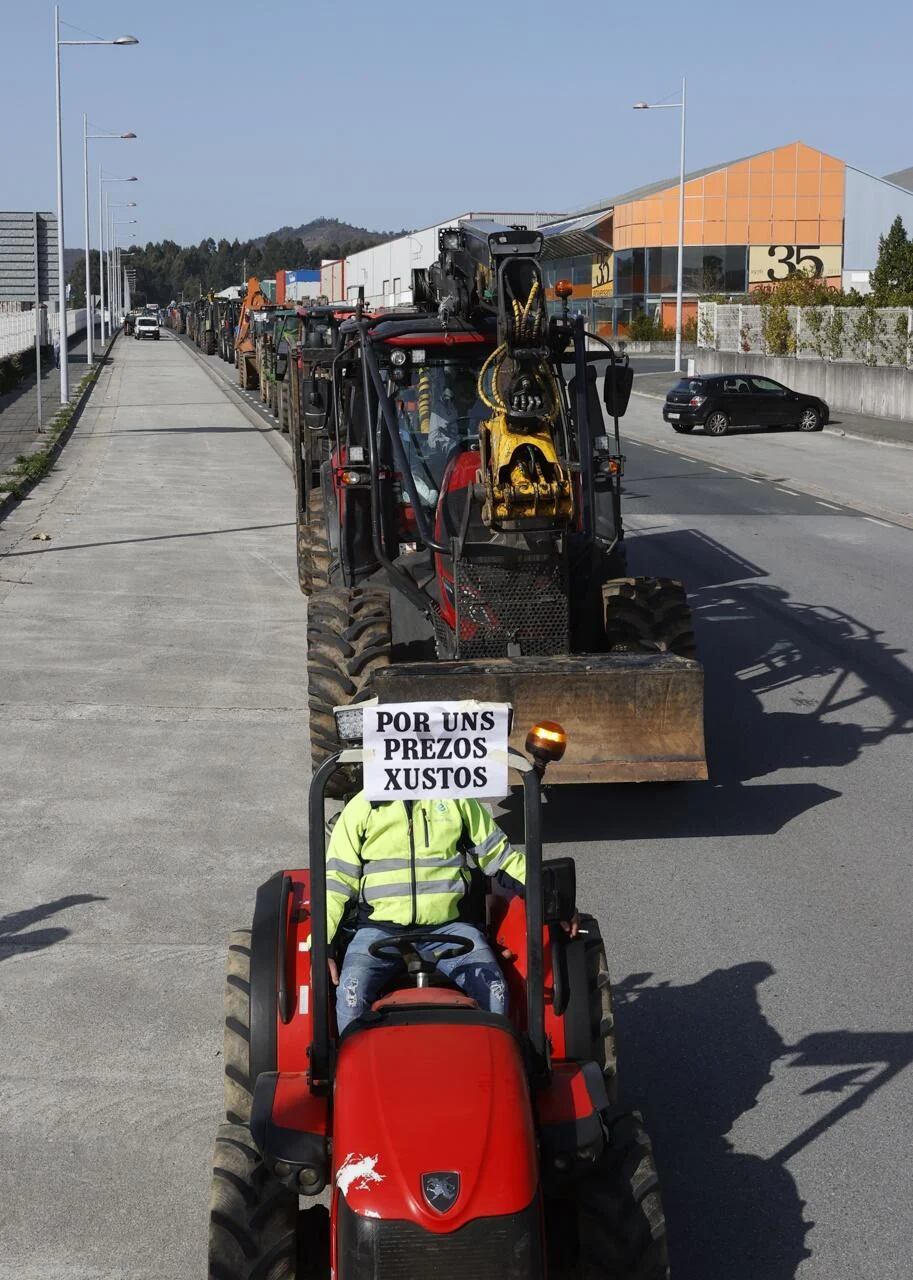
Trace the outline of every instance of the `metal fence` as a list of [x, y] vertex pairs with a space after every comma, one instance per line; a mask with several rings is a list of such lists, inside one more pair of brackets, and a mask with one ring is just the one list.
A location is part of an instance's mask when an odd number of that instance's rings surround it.
[[[36, 318], [41, 326], [40, 333], [43, 344], [51, 344], [59, 333], [59, 313], [55, 310], [42, 307], [38, 310], [0, 313], [0, 360], [34, 348]], [[71, 336], [86, 326], [86, 309], [66, 311], [67, 335]]]
[[698, 310], [698, 346], [725, 352], [748, 352], [801, 359], [817, 359], [889, 366], [913, 366], [913, 308], [761, 306], [700, 302]]

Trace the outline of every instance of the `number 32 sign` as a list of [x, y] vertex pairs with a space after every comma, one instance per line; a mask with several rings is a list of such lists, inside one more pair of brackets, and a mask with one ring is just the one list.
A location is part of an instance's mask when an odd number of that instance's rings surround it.
[[749, 283], [766, 283], [785, 279], [798, 271], [817, 278], [839, 277], [841, 273], [842, 246], [798, 245], [770, 245], [766, 246], [751, 246], [749, 250]]

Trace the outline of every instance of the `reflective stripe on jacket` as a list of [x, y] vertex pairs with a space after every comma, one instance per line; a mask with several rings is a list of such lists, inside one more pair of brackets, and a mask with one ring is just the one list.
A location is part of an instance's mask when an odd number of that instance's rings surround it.
[[357, 899], [373, 921], [405, 926], [425, 927], [455, 921], [470, 884], [470, 869], [476, 867], [490, 877], [503, 872], [515, 881], [525, 884], [525, 856], [513, 849], [487, 810], [476, 800], [417, 800], [412, 803], [397, 801], [372, 804], [359, 792], [345, 807], [335, 825], [327, 851], [327, 935], [332, 941], [348, 903]]

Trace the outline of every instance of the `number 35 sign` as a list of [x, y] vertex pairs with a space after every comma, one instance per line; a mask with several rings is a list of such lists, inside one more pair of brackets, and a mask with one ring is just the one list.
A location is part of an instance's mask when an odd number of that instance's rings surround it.
[[765, 283], [781, 280], [799, 271], [811, 276], [820, 278], [837, 277], [841, 276], [842, 246], [800, 245], [771, 245], [767, 246], [749, 246], [749, 283]]

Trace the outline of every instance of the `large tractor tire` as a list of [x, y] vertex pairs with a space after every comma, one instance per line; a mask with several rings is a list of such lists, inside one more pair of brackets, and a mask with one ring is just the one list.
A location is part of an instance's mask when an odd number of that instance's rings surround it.
[[549, 1275], [553, 1280], [669, 1280], [665, 1221], [650, 1141], [638, 1113], [607, 1114], [608, 1141], [605, 1149], [591, 1171], [575, 1182], [566, 1197], [546, 1203], [546, 1220], [550, 1262]]
[[297, 554], [299, 585], [303, 594], [310, 596], [313, 592], [330, 585], [332, 558], [327, 529], [324, 495], [321, 486], [316, 486], [309, 493], [307, 515], [299, 515], [297, 521]]
[[[366, 584], [355, 588], [327, 587], [312, 596], [308, 605], [307, 650], [311, 760], [312, 773], [330, 755], [340, 748], [332, 709], [337, 706], [363, 701], [372, 696], [373, 672], [389, 664], [392, 644], [389, 589]], [[337, 771], [326, 790], [329, 795], [343, 798], [355, 790], [354, 774], [347, 771]]]
[[207, 329], [204, 335], [204, 352], [208, 355], [214, 355], [216, 352], [216, 333], [211, 329]]
[[592, 1039], [591, 1060], [597, 1062], [602, 1070], [610, 1103], [615, 1106], [617, 1099], [617, 1063], [613, 998], [605, 947], [598, 922], [592, 916], [580, 914], [580, 927], [585, 946], [587, 988]]
[[247, 1125], [250, 1120], [253, 1090], [253, 1082], [250, 1075], [250, 952], [251, 930], [234, 930], [229, 937], [223, 1005], [224, 1015], [223, 1054], [225, 1119], [232, 1124]]
[[684, 588], [680, 582], [667, 578], [642, 577], [614, 579], [603, 586], [605, 613], [605, 635], [610, 652], [668, 652], [683, 657], [695, 657], [696, 649], [692, 616]]
[[327, 1280], [329, 1273], [329, 1236], [327, 1208], [318, 1204], [300, 1212], [298, 1195], [280, 1184], [265, 1167], [246, 1126], [224, 1123], [219, 1127], [214, 1154], [210, 1204], [208, 1280]]

